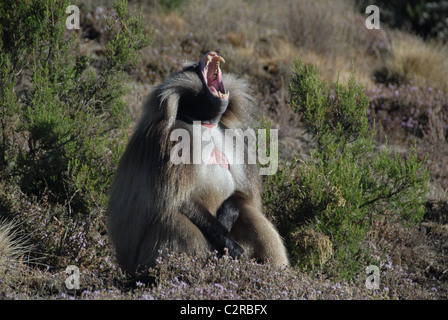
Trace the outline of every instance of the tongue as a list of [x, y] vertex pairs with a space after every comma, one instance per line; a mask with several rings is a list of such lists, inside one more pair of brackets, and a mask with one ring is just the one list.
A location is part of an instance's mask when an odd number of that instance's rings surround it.
[[218, 91], [217, 90], [214, 86], [210, 84], [209, 87], [210, 91], [214, 94], [217, 94]]
[[214, 93], [216, 93], [221, 90], [220, 89], [221, 73], [219, 69], [217, 75], [215, 79], [214, 73], [213, 71], [210, 77], [209, 76], [207, 81], [211, 92]]

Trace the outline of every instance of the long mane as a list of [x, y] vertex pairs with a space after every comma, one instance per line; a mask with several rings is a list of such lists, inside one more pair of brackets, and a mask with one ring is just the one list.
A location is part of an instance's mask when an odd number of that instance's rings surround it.
[[[199, 95], [204, 94], [204, 89], [201, 81], [198, 75], [194, 70], [195, 65], [187, 65], [183, 70], [172, 75], [159, 85], [153, 89], [143, 107], [144, 116], [142, 118], [146, 121], [153, 122], [166, 120], [169, 128], [173, 126], [176, 119], [179, 107], [180, 97], [185, 94]], [[228, 107], [221, 119], [220, 124], [227, 128], [238, 129], [236, 128], [246, 129], [251, 126], [258, 115], [255, 102], [251, 96], [251, 91], [247, 82], [238, 78], [232, 74], [223, 74], [223, 81], [230, 94]]]

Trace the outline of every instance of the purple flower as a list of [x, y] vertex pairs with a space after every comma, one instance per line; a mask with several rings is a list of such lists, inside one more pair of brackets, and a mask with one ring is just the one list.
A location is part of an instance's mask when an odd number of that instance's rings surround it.
[[224, 288], [221, 284], [216, 283], [213, 285], [221, 290], [224, 290]]

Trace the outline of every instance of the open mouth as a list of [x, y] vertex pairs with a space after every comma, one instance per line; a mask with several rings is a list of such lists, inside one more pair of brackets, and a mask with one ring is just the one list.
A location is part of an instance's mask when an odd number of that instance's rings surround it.
[[222, 73], [220, 67], [220, 62], [225, 63], [225, 60], [215, 52], [212, 51], [208, 53], [201, 59], [200, 64], [201, 71], [204, 80], [211, 93], [216, 97], [220, 99], [225, 100], [229, 98], [229, 92], [226, 93], [224, 87], [222, 80]]

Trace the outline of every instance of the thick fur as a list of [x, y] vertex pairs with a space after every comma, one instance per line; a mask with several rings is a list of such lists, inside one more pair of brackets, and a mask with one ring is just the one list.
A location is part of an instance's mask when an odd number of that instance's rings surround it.
[[[222, 246], [229, 246], [236, 255], [241, 254], [243, 249], [246, 254], [261, 261], [269, 260], [277, 265], [287, 265], [288, 261], [281, 238], [273, 226], [262, 213], [261, 193], [262, 187], [257, 165], [240, 165], [240, 169], [231, 166], [230, 171], [235, 182], [234, 190], [230, 195], [218, 192], [209, 187], [204, 188], [193, 164], [173, 164], [170, 160], [170, 151], [177, 141], [170, 141], [170, 133], [177, 128], [185, 128], [191, 131], [191, 125], [178, 118], [184, 108], [191, 108], [191, 97], [200, 98], [204, 93], [204, 87], [198, 75], [194, 70], [195, 65], [188, 65], [181, 72], [174, 74], [153, 90], [144, 106], [143, 115], [135, 130], [121, 159], [113, 183], [108, 208], [107, 227], [116, 251], [118, 261], [127, 271], [132, 272], [140, 265], [153, 266], [161, 250], [194, 254], [220, 250]], [[223, 75], [223, 82], [230, 93], [229, 104], [219, 123], [219, 128], [246, 129], [253, 118], [254, 102], [250, 96], [247, 83], [231, 75]]]

